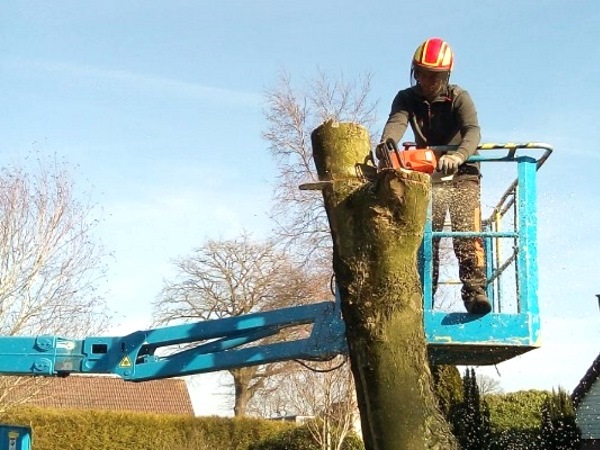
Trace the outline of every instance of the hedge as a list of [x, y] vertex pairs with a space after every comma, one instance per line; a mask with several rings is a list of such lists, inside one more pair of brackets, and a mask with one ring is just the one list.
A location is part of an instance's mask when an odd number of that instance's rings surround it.
[[156, 415], [136, 413], [82, 410], [27, 408], [18, 408], [1, 416], [0, 420], [4, 423], [15, 425], [26, 425], [32, 428], [34, 446], [35, 450], [54, 450], [58, 448], [77, 450], [169, 450], [176, 448], [180, 450], [247, 450], [251, 444], [276, 435], [295, 426], [291, 424], [251, 418], [195, 417], [168, 415]]

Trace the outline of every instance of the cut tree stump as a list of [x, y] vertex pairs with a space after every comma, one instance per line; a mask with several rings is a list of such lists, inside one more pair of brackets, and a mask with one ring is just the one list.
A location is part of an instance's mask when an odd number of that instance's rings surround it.
[[333, 240], [333, 267], [340, 294], [352, 369], [356, 387], [364, 441], [367, 450], [459, 450], [458, 445], [437, 405], [429, 366], [423, 321], [422, 292], [417, 266], [417, 253], [422, 240], [430, 193], [429, 175], [416, 172], [388, 170], [378, 172], [370, 182], [362, 178], [359, 166], [370, 152], [370, 140], [367, 130], [359, 124], [328, 121], [314, 130], [311, 136], [314, 158], [320, 181], [327, 181], [321, 185]]

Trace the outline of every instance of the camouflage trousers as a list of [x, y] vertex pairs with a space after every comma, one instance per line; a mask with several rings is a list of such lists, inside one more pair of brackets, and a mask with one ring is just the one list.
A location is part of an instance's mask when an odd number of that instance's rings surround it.
[[[432, 184], [432, 231], [442, 231], [448, 213], [452, 231], [468, 232], [473, 231], [481, 231], [480, 184], [479, 179], [458, 179]], [[462, 284], [461, 294], [465, 302], [470, 301], [475, 295], [485, 293], [486, 282], [484, 249], [481, 238], [453, 238], [453, 247], [459, 266], [459, 277]], [[436, 293], [439, 277], [439, 260], [440, 238], [434, 238], [433, 243], [433, 271], [432, 275], [433, 285], [433, 293]]]

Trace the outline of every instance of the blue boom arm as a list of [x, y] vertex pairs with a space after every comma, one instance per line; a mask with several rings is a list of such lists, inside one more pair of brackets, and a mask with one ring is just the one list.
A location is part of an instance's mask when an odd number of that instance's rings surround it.
[[[346, 350], [343, 323], [337, 302], [324, 302], [316, 304], [286, 308], [273, 311], [183, 325], [172, 326], [136, 332], [122, 337], [90, 337], [80, 340], [76, 340], [53, 336], [21, 337], [0, 337], [0, 373], [7, 375], [54, 376], [65, 376], [72, 373], [116, 374], [128, 381], [141, 381], [195, 374], [294, 359], [315, 360], [327, 360]], [[287, 341], [263, 342], [257, 346], [252, 344], [265, 338], [286, 337], [282, 330], [309, 325], [310, 330], [306, 336]], [[162, 356], [157, 355], [157, 349], [169, 347]]]

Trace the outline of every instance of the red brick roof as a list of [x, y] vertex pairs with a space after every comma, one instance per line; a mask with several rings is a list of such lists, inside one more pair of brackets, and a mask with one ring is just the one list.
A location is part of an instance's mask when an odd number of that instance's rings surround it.
[[[109, 376], [89, 376], [71, 375], [64, 378], [46, 378], [40, 385], [40, 392], [26, 402], [30, 405], [53, 408], [69, 408], [120, 411], [128, 411], [146, 413], [194, 415], [192, 404], [184, 379], [166, 379], [134, 383], [124, 381], [120, 378]], [[18, 395], [19, 388], [12, 390], [11, 395]], [[31, 377], [31, 383], [37, 381]]]

